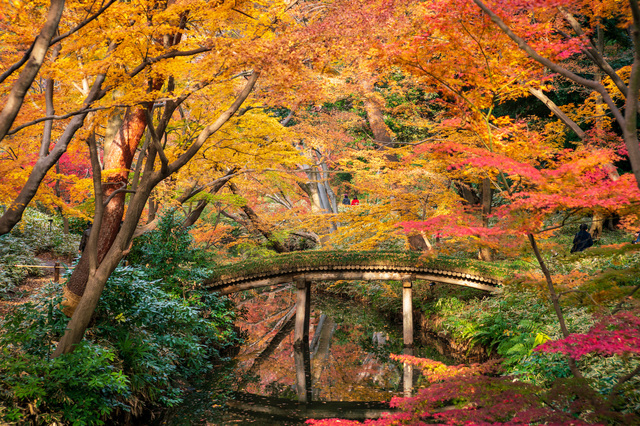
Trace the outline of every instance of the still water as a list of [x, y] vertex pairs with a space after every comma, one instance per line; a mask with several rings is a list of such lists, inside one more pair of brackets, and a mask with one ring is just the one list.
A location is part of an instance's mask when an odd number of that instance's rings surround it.
[[[403, 365], [389, 358], [390, 354], [401, 354], [403, 350], [401, 314], [387, 319], [369, 306], [325, 294], [312, 292], [308, 350], [306, 369], [295, 361], [300, 358], [300, 348], [294, 348], [294, 329], [296, 292], [294, 286], [271, 289], [262, 293], [246, 292], [232, 296], [238, 306], [240, 318], [236, 325], [243, 331], [245, 342], [236, 358], [232, 375], [234, 379], [227, 392], [230, 398], [225, 409], [201, 409], [197, 423], [215, 425], [302, 425], [307, 418], [333, 417], [361, 419], [375, 417], [388, 410], [388, 402], [393, 397], [403, 395]], [[448, 362], [431, 349], [417, 346], [414, 354]], [[197, 403], [198, 395], [194, 393], [191, 403], [191, 414], [201, 404], [212, 404], [206, 400]], [[305, 394], [301, 396], [300, 383], [305, 380], [308, 387]], [[178, 414], [173, 420], [165, 424], [181, 424]], [[305, 399], [311, 403], [298, 402]], [[414, 376], [414, 383], [420, 378]]]

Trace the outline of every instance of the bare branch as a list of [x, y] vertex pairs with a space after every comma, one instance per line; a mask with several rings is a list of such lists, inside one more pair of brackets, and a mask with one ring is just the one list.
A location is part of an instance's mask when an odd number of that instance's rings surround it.
[[50, 7], [47, 15], [47, 19], [39, 35], [34, 43], [30, 56], [18, 78], [14, 84], [8, 97], [4, 99], [4, 106], [0, 114], [0, 141], [6, 136], [7, 132], [13, 123], [21, 107], [27, 92], [31, 86], [40, 69], [51, 41], [58, 27], [64, 7], [64, 0], [51, 0]]
[[134, 190], [126, 189], [125, 186], [126, 185], [123, 181], [122, 186], [122, 187], [116, 190], [112, 193], [109, 196], [104, 202], [104, 203], [105, 208], [106, 206], [111, 200], [113, 198], [118, 194], [123, 193], [130, 193], [134, 194], [137, 192]]
[[117, 0], [109, 0], [107, 4], [102, 7], [93, 15], [83, 21], [75, 27], [67, 32], [56, 37], [52, 39], [51, 44], [55, 44], [67, 37], [78, 31], [85, 26], [96, 19]]
[[[585, 53], [598, 67], [610, 77], [618, 89], [626, 96], [627, 88], [623, 81], [604, 58], [596, 47], [590, 41], [589, 46], [582, 49]], [[563, 16], [571, 26], [577, 35], [581, 37], [585, 36], [580, 25], [573, 15], [568, 12], [565, 7], [558, 7]]]
[[106, 109], [109, 107], [97, 107], [93, 108], [85, 108], [62, 115], [48, 115], [21, 125], [16, 127], [11, 130], [7, 132], [7, 135], [12, 135], [18, 132], [27, 127], [29, 127], [42, 122], [49, 122], [55, 120], [59, 120], [66, 119], [72, 117], [97, 111]]

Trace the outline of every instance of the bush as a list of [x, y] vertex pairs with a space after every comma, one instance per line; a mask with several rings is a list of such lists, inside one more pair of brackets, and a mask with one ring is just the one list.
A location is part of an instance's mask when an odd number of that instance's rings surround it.
[[[2, 324], [3, 332], [0, 337], [0, 423], [5, 424], [19, 423], [50, 424], [54, 423], [93, 424], [104, 424], [104, 420], [116, 409], [127, 409], [123, 401], [130, 393], [127, 379], [114, 362], [116, 354], [107, 347], [88, 342], [81, 343], [72, 354], [52, 359], [53, 341], [58, 340], [66, 325], [66, 319], [58, 308], [61, 298], [42, 293], [35, 303], [27, 303], [11, 313]], [[52, 286], [45, 290], [56, 291]]]
[[114, 348], [123, 365], [123, 370], [130, 380], [133, 392], [143, 394], [146, 402], [163, 406], [171, 406], [181, 401], [182, 390], [176, 383], [203, 375], [211, 369], [212, 362], [222, 360], [227, 349], [238, 343], [233, 327], [234, 315], [229, 301], [210, 294], [192, 294], [185, 299], [160, 289], [157, 281], [146, 281], [146, 272], [142, 268], [124, 267], [116, 270], [110, 279], [96, 314], [96, 324], [91, 331], [93, 338], [99, 341], [108, 341]]
[[183, 294], [194, 287], [194, 282], [202, 280], [210, 275], [208, 268], [202, 266], [204, 259], [203, 253], [192, 247], [193, 239], [186, 228], [180, 226], [183, 219], [172, 210], [161, 216], [157, 229], [136, 239], [127, 259], [131, 264], [142, 266], [147, 280], [156, 280], [165, 290], [178, 294]]
[[[225, 354], [240, 342], [233, 325], [235, 317], [230, 300], [208, 293], [186, 292], [184, 286], [192, 287], [203, 268], [188, 269], [181, 266], [194, 264], [197, 254], [188, 246], [162, 244], [157, 236], [151, 235], [152, 247], [140, 246], [141, 253], [150, 253], [163, 247], [164, 263], [154, 261], [154, 268], [131, 266], [117, 268], [108, 281], [83, 343], [73, 353], [51, 360], [54, 344], [63, 334], [68, 320], [58, 308], [61, 301], [59, 286], [51, 284], [35, 297], [36, 303], [28, 303], [10, 313], [0, 324], [0, 417], [0, 424], [33, 422], [37, 424], [65, 423], [82, 424], [99, 424], [127, 412], [137, 417], [147, 410], [174, 406], [182, 401], [184, 388], [205, 377], [215, 363], [226, 361]], [[167, 226], [165, 236], [183, 232]], [[166, 259], [181, 259], [177, 265], [170, 264]], [[150, 278], [162, 275], [164, 280]]]
[[60, 257], [71, 257], [76, 256], [80, 239], [78, 235], [66, 234], [62, 233], [62, 224], [59, 217], [52, 217], [32, 209], [27, 209], [21, 222], [14, 227], [11, 234], [32, 248], [34, 254], [38, 254], [48, 252]]
[[3, 299], [8, 297], [20, 283], [25, 278], [30, 275], [38, 275], [43, 272], [39, 268], [28, 268], [16, 266], [17, 265], [40, 265], [40, 261], [35, 257], [30, 246], [21, 239], [11, 234], [0, 235], [0, 298]]

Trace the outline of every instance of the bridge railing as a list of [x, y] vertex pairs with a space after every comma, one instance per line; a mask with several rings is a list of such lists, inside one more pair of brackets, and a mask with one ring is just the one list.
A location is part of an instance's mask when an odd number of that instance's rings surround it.
[[419, 252], [395, 251], [304, 251], [276, 255], [269, 257], [264, 257], [223, 265], [215, 269], [212, 275], [202, 284], [207, 285], [224, 283], [242, 277], [250, 277], [260, 275], [275, 275], [303, 271], [307, 268], [360, 266], [365, 267], [378, 266], [386, 268], [412, 268], [444, 270], [491, 278], [499, 282], [514, 271], [502, 266], [476, 260], [444, 256], [430, 257]]

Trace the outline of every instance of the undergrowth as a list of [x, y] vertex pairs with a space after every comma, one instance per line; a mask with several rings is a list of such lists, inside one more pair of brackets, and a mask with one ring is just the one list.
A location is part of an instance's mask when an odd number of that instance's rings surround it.
[[192, 262], [193, 275], [185, 273], [176, 280], [166, 278], [175, 265], [163, 258], [151, 268], [139, 263], [117, 268], [109, 279], [84, 340], [71, 354], [52, 359], [52, 353], [69, 320], [60, 312], [61, 290], [57, 284], [49, 284], [29, 302], [16, 309], [0, 322], [0, 424], [104, 424], [131, 417], [138, 417], [182, 402], [187, 387], [203, 378], [215, 365], [226, 361], [228, 352], [240, 342], [234, 328], [234, 315], [228, 299], [211, 294], [184, 290], [194, 287], [194, 281], [200, 278], [200, 270], [194, 257], [180, 245], [170, 245], [167, 240], [179, 235], [184, 243], [190, 243], [186, 229], [176, 229], [172, 220], [166, 218], [155, 236], [147, 239], [141, 250], [173, 252], [173, 259], [179, 259], [178, 265]]

